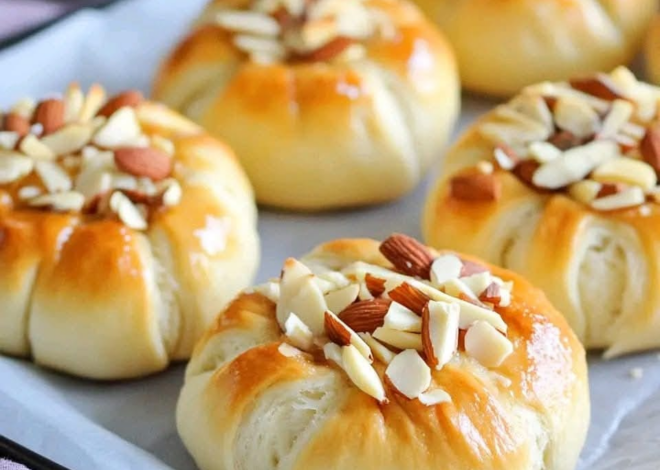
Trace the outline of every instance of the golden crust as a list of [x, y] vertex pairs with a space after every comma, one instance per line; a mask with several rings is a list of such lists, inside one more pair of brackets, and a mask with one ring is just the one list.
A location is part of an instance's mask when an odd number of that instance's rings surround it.
[[[248, 460], [241, 449], [250, 439], [244, 435], [262, 436], [262, 453], [270, 456], [269, 434], [283, 432], [287, 424], [274, 422], [264, 416], [262, 427], [247, 429], [262, 400], [289, 387], [310, 387], [319, 382], [326, 384], [324, 389], [314, 389], [316, 395], [330, 395], [334, 398], [328, 410], [315, 416], [301, 440], [288, 453], [278, 454], [286, 462], [282, 468], [301, 469], [429, 469], [441, 468], [464, 469], [480, 468], [515, 469], [545, 468], [549, 470], [574, 468], [585, 435], [589, 417], [588, 391], [584, 350], [561, 315], [550, 305], [543, 294], [521, 277], [503, 269], [489, 267], [496, 276], [515, 282], [513, 305], [498, 311], [509, 326], [508, 335], [514, 346], [514, 352], [500, 367], [488, 372], [463, 357], [439, 371], [433, 371], [433, 383], [447, 391], [453, 402], [428, 407], [400, 395], [389, 384], [385, 384], [390, 403], [382, 405], [360, 391], [324, 360], [307, 355], [286, 357], [277, 350], [284, 339], [277, 326], [274, 303], [257, 294], [244, 294], [230, 305], [196, 347], [178, 406], [177, 421], [182, 438], [202, 470], [240, 468], [262, 469], [257, 459]], [[310, 256], [315, 260], [339, 256], [343, 260], [361, 259], [388, 266], [377, 251], [378, 243], [370, 240], [338, 240], [317, 248]], [[244, 336], [246, 331], [260, 331], [227, 354], [227, 341], [236, 336]], [[302, 403], [290, 392], [287, 398], [294, 403]], [[382, 364], [375, 364], [381, 374]], [[281, 405], [279, 401], [267, 406]]]
[[366, 44], [367, 58], [355, 63], [279, 63], [266, 65], [250, 62], [233, 47], [228, 34], [216, 26], [202, 25], [195, 28], [163, 64], [154, 87], [154, 96], [186, 114], [226, 141], [235, 149], [256, 189], [257, 198], [261, 203], [302, 210], [315, 210], [375, 203], [397, 198], [413, 188], [445, 143], [459, 109], [459, 87], [453, 55], [443, 38], [408, 3], [383, 0], [369, 0], [369, 4], [383, 10], [396, 25], [398, 33], [391, 39], [374, 39]]
[[258, 241], [256, 231], [256, 212], [249, 183], [229, 148], [205, 135], [199, 127], [160, 105], [145, 102], [136, 111], [145, 132], [170, 138], [175, 146], [175, 176], [182, 186], [183, 198], [179, 205], [156, 212], [146, 232], [137, 232], [114, 220], [102, 220], [90, 216], [68, 215], [13, 208], [8, 204], [0, 206], [0, 318], [0, 351], [19, 356], [32, 356], [37, 363], [72, 374], [95, 379], [118, 379], [142, 376], [165, 368], [171, 360], [186, 359], [191, 353], [194, 342], [211, 320], [214, 313], [250, 282], [258, 263]]
[[645, 51], [646, 55], [646, 60], [647, 72], [651, 81], [657, 84], [660, 84], [660, 15], [657, 15], [654, 19], [650, 27], [646, 43], [646, 47]]
[[455, 49], [464, 86], [472, 91], [501, 96], [510, 96], [525, 86], [545, 80], [563, 80], [576, 75], [598, 71], [608, 71], [619, 65], [629, 63], [638, 52], [649, 24], [658, 7], [658, 0], [565, 0], [561, 1], [531, 0], [471, 0], [459, 2], [451, 0], [415, 0], [421, 9], [434, 19], [447, 35]]

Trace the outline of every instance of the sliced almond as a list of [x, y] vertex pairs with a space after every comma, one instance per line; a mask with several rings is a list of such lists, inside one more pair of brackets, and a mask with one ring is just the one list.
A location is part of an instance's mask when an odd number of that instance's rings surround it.
[[331, 361], [338, 365], [338, 366], [343, 368], [342, 351], [342, 347], [332, 342], [327, 342], [323, 347], [324, 356], [326, 360]]
[[60, 129], [65, 123], [65, 106], [63, 101], [59, 99], [49, 99], [41, 102], [37, 107], [33, 118], [36, 123], [40, 124], [43, 128], [43, 135], [46, 136]]
[[421, 316], [425, 306], [431, 299], [429, 296], [409, 283], [405, 282], [388, 292], [388, 296], [394, 301], [402, 305]]
[[267, 54], [275, 60], [283, 58], [286, 56], [286, 51], [281, 43], [277, 40], [272, 38], [260, 37], [250, 35], [238, 34], [233, 37], [233, 43], [236, 48], [248, 54], [258, 53]]
[[471, 173], [460, 174], [451, 178], [450, 183], [450, 196], [456, 199], [466, 201], [497, 201], [501, 196], [501, 184], [499, 180], [495, 175], [491, 174], [476, 173], [470, 172]]
[[420, 316], [416, 314], [411, 310], [396, 302], [392, 302], [383, 320], [382, 326], [390, 329], [418, 333], [422, 332], [422, 320]]
[[112, 189], [112, 177], [109, 173], [98, 168], [90, 168], [81, 172], [76, 179], [74, 188], [79, 192], [84, 195], [85, 199], [89, 201], [99, 194], [103, 194]]
[[159, 135], [152, 135], [151, 138], [151, 146], [155, 148], [164, 152], [170, 156], [174, 156], [176, 152], [176, 147], [172, 140], [163, 137]]
[[289, 341], [296, 347], [306, 351], [311, 349], [313, 342], [313, 334], [307, 325], [294, 313], [290, 313], [284, 324], [284, 333]]
[[33, 160], [18, 153], [14, 154], [0, 156], [0, 184], [7, 184], [18, 180], [31, 173], [34, 167], [34, 162]]
[[125, 107], [134, 108], [140, 105], [144, 100], [143, 94], [136, 90], [129, 90], [118, 94], [109, 99], [103, 107], [98, 111], [97, 115], [108, 118], [118, 110]]
[[369, 347], [374, 357], [381, 362], [385, 364], [389, 364], [396, 354], [374, 338], [371, 334], [367, 333], [357, 333], [360, 337]]
[[609, 101], [620, 99], [624, 96], [621, 91], [607, 74], [601, 73], [592, 76], [572, 79], [570, 82], [571, 87], [584, 93]]
[[413, 238], [402, 234], [393, 234], [380, 244], [379, 250], [399, 271], [411, 276], [415, 276], [425, 279], [430, 279], [430, 269], [433, 262], [434, 258], [429, 249], [425, 246]]
[[477, 296], [473, 292], [461, 279], [450, 279], [443, 284], [442, 288], [445, 293], [453, 297], [462, 299], [470, 301], [476, 300]]
[[79, 193], [72, 191], [67, 191], [63, 192], [50, 194], [45, 194], [32, 199], [27, 203], [33, 207], [47, 207], [51, 210], [61, 212], [77, 212], [81, 210], [84, 204], [84, 197]]
[[89, 126], [77, 124], [70, 124], [53, 133], [42, 138], [41, 142], [45, 145], [56, 155], [65, 155], [79, 151], [88, 143], [92, 135], [92, 130]]
[[653, 168], [645, 162], [628, 158], [617, 158], [608, 161], [597, 167], [591, 174], [591, 179], [603, 183], [623, 183], [638, 186], [646, 190], [653, 188], [657, 183], [657, 177]]
[[614, 142], [608, 141], [594, 141], [584, 146], [575, 148], [568, 150], [560, 157], [541, 166], [533, 175], [533, 181], [534, 185], [541, 188], [558, 189], [581, 180], [597, 167], [607, 161], [617, 157], [619, 154], [618, 146]]
[[342, 346], [351, 345], [358, 349], [363, 356], [371, 362], [373, 359], [370, 348], [368, 346], [356, 333], [337, 316], [333, 313], [329, 311], [325, 311], [325, 330], [330, 340]]
[[290, 257], [285, 261], [280, 284], [280, 300], [277, 305], [277, 318], [282, 328], [290, 312], [295, 312], [310, 329], [316, 337], [324, 334], [325, 313], [327, 306], [323, 294], [314, 280], [314, 276], [306, 265]]
[[56, 163], [47, 161], [38, 161], [35, 165], [35, 170], [49, 193], [68, 191], [72, 189], [72, 182], [68, 174]]
[[422, 338], [423, 348], [430, 365], [435, 369], [439, 370], [451, 360], [458, 347], [458, 340], [460, 313], [460, 309], [457, 304], [432, 301], [426, 307], [423, 314], [423, 323]]
[[513, 346], [511, 342], [488, 323], [481, 321], [477, 321], [467, 330], [464, 341], [466, 353], [477, 360], [486, 367], [499, 367], [504, 361], [513, 351]]
[[286, 343], [281, 343], [278, 347], [278, 351], [285, 357], [292, 358], [290, 357], [295, 357], [299, 356], [303, 354], [303, 352], [297, 348]]
[[598, 135], [599, 138], [613, 138], [631, 118], [634, 111], [634, 107], [629, 101], [618, 99], [613, 102], [610, 110], [603, 122], [602, 127]]
[[598, 198], [591, 202], [591, 207], [597, 210], [604, 211], [609, 211], [623, 209], [638, 206], [644, 203], [646, 199], [644, 192], [640, 187], [630, 187], [618, 193], [608, 196]]
[[106, 148], [112, 149], [128, 145], [135, 141], [141, 134], [141, 129], [135, 113], [133, 109], [129, 107], [124, 107], [115, 112], [96, 133], [92, 140], [95, 145]]
[[372, 334], [374, 338], [386, 344], [398, 349], [414, 349], [419, 351], [423, 351], [422, 339], [420, 334], [407, 332], [381, 327], [375, 330]]
[[451, 279], [460, 277], [463, 267], [463, 262], [456, 255], [446, 254], [448, 255], [443, 255], [435, 259], [431, 268], [431, 281], [433, 285], [438, 286]]
[[31, 134], [30, 134], [21, 139], [19, 146], [19, 150], [25, 154], [37, 160], [53, 160], [56, 156], [49, 147], [44, 144], [39, 138]]
[[596, 111], [584, 101], [575, 98], [567, 97], [563, 97], [557, 100], [554, 110], [555, 123], [560, 129], [568, 131], [579, 138], [585, 138], [594, 135], [600, 128], [600, 117]]
[[215, 19], [217, 24], [229, 31], [252, 34], [259, 36], [270, 36], [275, 37], [279, 35], [281, 31], [280, 26], [276, 20], [265, 14], [253, 11], [224, 10], [218, 13]]
[[487, 267], [479, 263], [472, 261], [463, 259], [462, 261], [463, 265], [461, 270], [460, 277], [466, 277], [485, 272], [489, 272], [488, 271]]
[[183, 192], [181, 186], [178, 181], [172, 180], [168, 185], [162, 195], [162, 200], [163, 204], [167, 207], [172, 207], [177, 205], [182, 201]]
[[367, 359], [352, 345], [342, 347], [342, 366], [345, 371], [351, 380], [360, 390], [376, 399], [381, 403], [387, 403], [385, 391], [379, 376]]
[[374, 297], [380, 297], [385, 292], [385, 288], [386, 280], [373, 275], [367, 273], [365, 277], [365, 281], [366, 287], [369, 291]]
[[411, 349], [407, 349], [398, 354], [390, 363], [385, 372], [387, 378], [394, 388], [409, 399], [414, 399], [419, 397], [422, 393], [428, 389], [431, 383], [431, 370], [420, 356], [417, 351]]
[[334, 59], [342, 54], [350, 47], [355, 44], [355, 39], [341, 36], [333, 39], [322, 46], [312, 51], [300, 55], [299, 59], [309, 62], [326, 62]]
[[130, 228], [137, 230], [145, 230], [148, 226], [147, 222], [142, 214], [129, 198], [119, 191], [115, 191], [110, 198], [109, 204], [112, 210], [116, 213], [123, 224]]
[[520, 160], [513, 149], [504, 145], [500, 145], [495, 148], [494, 153], [494, 157], [499, 167], [505, 170], [509, 171], [513, 169]]
[[13, 105], [11, 109], [10, 114], [16, 114], [28, 120], [28, 122], [31, 121], [36, 107], [36, 102], [31, 98], [22, 98]]
[[93, 84], [90, 88], [85, 98], [79, 117], [79, 121], [84, 123], [92, 120], [104, 103], [106, 98], [105, 90], [99, 84]]
[[460, 280], [464, 285], [468, 287], [473, 294], [477, 297], [493, 282], [493, 278], [489, 271], [483, 272], [460, 278]]
[[437, 405], [443, 403], [451, 403], [452, 401], [451, 396], [445, 391], [441, 389], [436, 389], [419, 394], [418, 398], [421, 403], [427, 406], [432, 406]]
[[568, 191], [569, 195], [574, 199], [583, 204], [590, 204], [593, 200], [597, 198], [602, 188], [602, 184], [592, 180], [583, 180], [569, 185]]
[[482, 302], [486, 302], [495, 305], [500, 305], [502, 298], [502, 289], [498, 283], [492, 282], [488, 287], [479, 294], [479, 300]]
[[42, 192], [40, 188], [36, 186], [25, 186], [20, 188], [18, 192], [18, 196], [20, 200], [27, 200], [32, 199], [42, 194]]
[[268, 299], [272, 302], [276, 304], [279, 300], [280, 296], [280, 287], [279, 282], [270, 281], [254, 287], [254, 291], [260, 294]]
[[16, 146], [20, 139], [20, 135], [16, 132], [12, 131], [0, 131], [0, 150], [2, 149], [9, 150], [13, 150]]
[[562, 155], [562, 151], [550, 143], [548, 142], [533, 142], [528, 147], [530, 156], [536, 161], [541, 164], [549, 162], [558, 158]]
[[341, 312], [357, 300], [359, 289], [359, 284], [351, 284], [347, 286], [327, 293], [324, 297], [329, 310], [335, 313]]
[[65, 110], [64, 115], [65, 122], [70, 123], [74, 123], [78, 122], [85, 100], [84, 94], [77, 83], [72, 83], [68, 88], [65, 94], [64, 103]]
[[365, 300], [353, 303], [339, 313], [339, 318], [349, 326], [353, 330], [357, 332], [364, 332], [371, 333], [377, 328], [383, 325], [384, 319], [390, 307], [391, 301], [387, 299], [373, 299], [369, 300]]

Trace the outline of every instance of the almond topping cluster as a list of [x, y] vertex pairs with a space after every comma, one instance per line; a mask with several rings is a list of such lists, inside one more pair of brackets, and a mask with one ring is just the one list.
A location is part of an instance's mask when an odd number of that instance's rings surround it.
[[65, 212], [81, 212], [89, 215], [115, 216], [128, 227], [138, 230], [147, 229], [150, 214], [161, 207], [177, 205], [181, 198], [181, 186], [172, 176], [174, 143], [157, 135], [147, 136], [139, 124], [135, 109], [144, 99], [138, 91], [127, 91], [107, 99], [103, 88], [94, 84], [86, 95], [75, 83], [69, 87], [64, 97], [47, 99], [37, 103], [30, 100], [19, 101], [8, 113], [0, 116], [0, 187], [12, 195], [14, 205], [20, 207]]
[[660, 187], [657, 182], [660, 171], [660, 123], [658, 119], [658, 104], [660, 100], [660, 89], [638, 81], [631, 72], [624, 68], [619, 68], [610, 74], [601, 74], [564, 83], [544, 83], [527, 88], [521, 95], [496, 109], [494, 118], [479, 127], [480, 135], [494, 145], [492, 162], [483, 161], [477, 167], [468, 169], [454, 177], [450, 183], [452, 196], [462, 200], [496, 201], [501, 195], [500, 182], [495, 173], [499, 170], [510, 171], [523, 182], [541, 192], [564, 192], [575, 200], [596, 210], [609, 211], [640, 206], [648, 202], [660, 203]]
[[[380, 244], [380, 251], [394, 266], [390, 269], [357, 261], [336, 270], [310, 259], [309, 266], [291, 258], [286, 261], [280, 278], [254, 289], [276, 303], [277, 320], [287, 341], [280, 346], [280, 352], [288, 357], [300, 354], [320, 355], [343, 370], [358, 388], [382, 403], [388, 402], [385, 384], [409, 399], [416, 399], [427, 406], [452, 400], [448, 393], [432, 385], [432, 369], [439, 370], [452, 361], [460, 349], [487, 368], [499, 367], [513, 350], [513, 344], [506, 338], [507, 326], [496, 309], [510, 305], [512, 284], [493, 275], [482, 265], [448, 254], [436, 257], [423, 245], [408, 236], [395, 234]], [[374, 366], [376, 360], [384, 365], [380, 374]], [[459, 330], [465, 331], [464, 340], [459, 341]]]
[[383, 12], [366, 6], [364, 0], [253, 0], [247, 9], [223, 9], [213, 14], [212, 22], [232, 34], [233, 45], [248, 55], [252, 61], [265, 64], [283, 61], [300, 61], [307, 62], [337, 60], [342, 61], [352, 61], [364, 57], [366, 51], [362, 42], [378, 34], [391, 36], [393, 26]]

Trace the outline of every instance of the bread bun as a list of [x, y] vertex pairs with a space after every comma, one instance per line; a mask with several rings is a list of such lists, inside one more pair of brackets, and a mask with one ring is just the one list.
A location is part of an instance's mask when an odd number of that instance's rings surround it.
[[610, 70], [616, 66], [629, 63], [640, 48], [648, 25], [658, 8], [658, 0], [510, 0], [504, 1], [482, 0], [416, 0], [417, 4], [442, 28], [455, 48], [463, 85], [472, 91], [501, 96], [511, 96], [525, 86], [545, 80], [565, 80], [576, 74]]
[[409, 2], [394, 0], [321, 0], [314, 2], [295, 1], [215, 0], [208, 7], [198, 22], [165, 62], [155, 83], [154, 96], [206, 127], [213, 134], [227, 141], [236, 151], [254, 186], [259, 203], [291, 209], [309, 211], [370, 204], [396, 199], [414, 188], [443, 148], [457, 116], [459, 105], [459, 85], [453, 53], [440, 33]]
[[607, 348], [606, 355], [611, 356], [660, 346], [660, 330], [656, 320], [660, 311], [660, 299], [656, 293], [656, 278], [660, 275], [658, 241], [660, 222], [657, 175], [660, 165], [660, 129], [657, 125], [659, 89], [637, 81], [628, 70], [621, 68], [611, 74], [573, 80], [569, 83], [547, 83], [530, 87], [507, 104], [498, 107], [479, 120], [449, 152], [443, 176], [428, 197], [424, 222], [424, 233], [429, 244], [468, 252], [518, 272], [543, 289], [557, 308], [565, 314], [576, 333], [588, 348]]
[[650, 28], [646, 44], [646, 54], [647, 70], [650, 80], [657, 84], [660, 84], [660, 15], [657, 15], [653, 21]]
[[230, 149], [204, 133], [197, 125], [156, 103], [144, 101], [138, 92], [126, 92], [106, 100], [104, 90], [95, 84], [86, 95], [74, 84], [63, 98], [44, 100], [35, 106], [31, 101], [18, 102], [0, 122], [0, 353], [32, 358], [40, 365], [91, 379], [122, 379], [142, 376], [165, 368], [171, 360], [188, 359], [195, 342], [221, 307], [250, 282], [259, 259], [255, 207], [251, 187]]
[[568, 470], [575, 468], [589, 421], [589, 400], [584, 350], [564, 320], [540, 292], [518, 275], [449, 252], [435, 253], [407, 236], [395, 235], [382, 243], [364, 239], [338, 240], [324, 244], [299, 261], [287, 259], [281, 277], [239, 296], [221, 315], [197, 345], [187, 372], [177, 411], [177, 425], [183, 441], [202, 470], [251, 469], [361, 470], [446, 469]]

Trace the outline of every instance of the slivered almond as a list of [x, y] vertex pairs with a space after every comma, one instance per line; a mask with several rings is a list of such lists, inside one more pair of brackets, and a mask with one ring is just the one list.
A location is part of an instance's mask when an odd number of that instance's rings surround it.
[[406, 307], [421, 316], [424, 308], [431, 298], [417, 288], [406, 282], [405, 282], [388, 292], [388, 296], [394, 301]]
[[591, 173], [590, 178], [601, 183], [621, 183], [639, 186], [643, 189], [648, 190], [656, 186], [657, 182], [657, 175], [653, 168], [645, 162], [629, 158], [617, 158], [608, 161], [599, 166]]
[[30, 132], [30, 123], [28, 119], [22, 116], [17, 113], [10, 113], [5, 116], [3, 126], [4, 130], [14, 132], [20, 136], [18, 137], [22, 137], [26, 135]]
[[304, 350], [308, 350], [312, 347], [313, 341], [313, 334], [307, 325], [294, 313], [291, 312], [284, 325], [284, 332], [289, 341], [296, 347]]
[[109, 99], [103, 107], [98, 111], [97, 115], [106, 117], [110, 117], [116, 111], [124, 107], [129, 107], [134, 108], [141, 104], [144, 100], [142, 93], [136, 90], [127, 90]]
[[659, 175], [660, 173], [660, 124], [656, 124], [649, 128], [641, 142], [640, 148], [644, 161], [648, 163]]
[[336, 315], [329, 311], [325, 311], [324, 324], [326, 334], [331, 341], [342, 346], [352, 345], [367, 359], [371, 362], [373, 359], [369, 346], [355, 332]]
[[380, 327], [373, 332], [372, 336], [381, 342], [401, 350], [408, 349], [414, 349], [420, 351], [424, 350], [423, 349], [421, 334], [390, 329], [384, 327]]
[[571, 132], [579, 138], [587, 138], [596, 134], [600, 127], [600, 117], [596, 111], [584, 101], [578, 98], [570, 97], [561, 97], [557, 102], [553, 111], [556, 125], [559, 129]]
[[380, 361], [388, 365], [396, 355], [396, 354], [384, 345], [374, 338], [368, 333], [358, 333], [358, 334], [370, 348], [375, 358]]
[[432, 301], [425, 307], [422, 318], [422, 343], [427, 360], [432, 368], [439, 370], [451, 359], [458, 346], [458, 342], [460, 309], [458, 305], [454, 303]]
[[498, 179], [492, 174], [487, 174], [476, 172], [456, 175], [450, 179], [450, 193], [453, 198], [466, 201], [497, 201], [501, 196], [501, 185]]
[[479, 300], [483, 302], [487, 302], [495, 305], [499, 305], [501, 301], [501, 288], [497, 283], [493, 282], [479, 295]]
[[364, 300], [351, 304], [338, 315], [341, 320], [353, 330], [357, 332], [364, 332], [371, 333], [377, 328], [383, 325], [384, 318], [388, 312], [391, 302], [389, 299], [373, 299], [371, 300]]
[[414, 399], [428, 389], [431, 383], [431, 371], [429, 367], [415, 350], [408, 349], [400, 353], [391, 361], [386, 370], [385, 375], [388, 380], [393, 387], [409, 399]]
[[366, 286], [370, 293], [375, 297], [380, 297], [385, 291], [386, 280], [377, 277], [367, 272], [365, 279]]
[[419, 277], [423, 279], [430, 279], [430, 271], [434, 258], [432, 254], [428, 248], [413, 238], [402, 234], [394, 234], [382, 242], [379, 248], [381, 253], [394, 265], [396, 269], [405, 274]]
[[390, 329], [409, 332], [420, 333], [422, 329], [422, 319], [411, 310], [396, 302], [392, 302], [384, 319], [383, 326]]
[[494, 157], [498, 165], [503, 169], [509, 171], [511, 170], [519, 163], [520, 159], [513, 148], [503, 144], [500, 144], [495, 148], [494, 153]]
[[115, 150], [115, 163], [120, 170], [138, 177], [146, 177], [151, 179], [157, 181], [167, 178], [172, 173], [172, 158], [163, 152], [153, 148], [126, 147]]
[[319, 48], [306, 54], [299, 55], [299, 58], [304, 61], [313, 62], [319, 62], [328, 61], [339, 55], [350, 46], [355, 43], [354, 39], [346, 37], [337, 37]]
[[603, 73], [600, 73], [589, 77], [575, 78], [569, 81], [572, 88], [604, 100], [612, 101], [618, 99], [624, 98], [623, 94], [609, 76]]
[[59, 130], [65, 123], [65, 106], [63, 101], [59, 99], [49, 99], [41, 102], [37, 107], [34, 114], [33, 121], [43, 126], [43, 135], [45, 136]]

